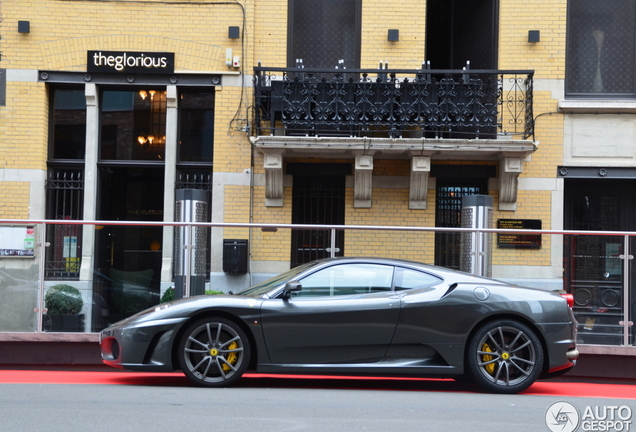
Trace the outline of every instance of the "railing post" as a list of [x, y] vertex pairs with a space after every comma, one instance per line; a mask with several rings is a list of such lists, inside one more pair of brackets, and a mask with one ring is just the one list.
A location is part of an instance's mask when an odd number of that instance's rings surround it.
[[191, 265], [192, 241], [192, 225], [186, 225], [186, 235], [184, 249], [185, 247], [184, 262], [184, 267], [185, 285], [184, 289], [183, 298], [190, 297], [191, 271], [192, 266]]
[[33, 311], [37, 313], [37, 327], [36, 332], [43, 332], [43, 312], [45, 307], [44, 300], [44, 284], [46, 260], [46, 249], [47, 245], [46, 238], [46, 223], [42, 223], [38, 225], [39, 229], [37, 246], [38, 246], [40, 255], [38, 258], [39, 263], [38, 274], [38, 296], [36, 309]]
[[332, 228], [331, 231], [331, 238], [330, 257], [332, 257], [332, 258], [336, 256], [336, 230]]
[[623, 327], [623, 346], [629, 346], [629, 329], [633, 322], [629, 320], [629, 282], [631, 278], [630, 275], [630, 262], [634, 257], [630, 252], [629, 241], [630, 237], [627, 233], [624, 236], [623, 254], [621, 257], [623, 261], [623, 320], [618, 323]]

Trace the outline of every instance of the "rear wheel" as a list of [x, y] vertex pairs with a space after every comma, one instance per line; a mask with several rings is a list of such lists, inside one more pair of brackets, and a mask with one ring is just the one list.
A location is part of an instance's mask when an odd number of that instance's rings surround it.
[[220, 387], [232, 385], [242, 376], [248, 366], [250, 355], [250, 346], [246, 335], [237, 324], [227, 319], [210, 317], [198, 320], [187, 328], [179, 344], [178, 351], [179, 364], [185, 375], [197, 385], [211, 387]]
[[543, 351], [541, 343], [536, 335], [528, 326], [513, 320], [499, 320], [487, 324], [478, 329], [469, 343], [467, 357], [467, 369], [472, 379], [485, 390], [497, 393], [517, 393], [523, 391], [535, 382], [541, 372], [543, 361]]

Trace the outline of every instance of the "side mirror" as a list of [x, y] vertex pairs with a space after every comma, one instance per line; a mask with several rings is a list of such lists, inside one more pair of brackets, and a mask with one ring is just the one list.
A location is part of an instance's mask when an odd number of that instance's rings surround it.
[[283, 298], [288, 300], [291, 296], [293, 292], [300, 292], [302, 288], [302, 285], [297, 281], [290, 281], [285, 284], [285, 286], [283, 292]]

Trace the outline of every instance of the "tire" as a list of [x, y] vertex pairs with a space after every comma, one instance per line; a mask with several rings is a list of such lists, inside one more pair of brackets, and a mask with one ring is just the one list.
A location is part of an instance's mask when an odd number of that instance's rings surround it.
[[243, 374], [248, 366], [251, 352], [250, 345], [245, 332], [234, 322], [227, 319], [215, 317], [208, 317], [198, 320], [189, 326], [184, 333], [178, 346], [178, 358], [181, 369], [188, 379], [197, 385], [207, 387], [225, 387], [234, 384]]
[[467, 354], [467, 371], [472, 380], [486, 391], [494, 393], [510, 394], [521, 392], [534, 383], [541, 373], [543, 362], [543, 350], [540, 340], [528, 326], [513, 320], [498, 320], [486, 324], [478, 329], [469, 342]]

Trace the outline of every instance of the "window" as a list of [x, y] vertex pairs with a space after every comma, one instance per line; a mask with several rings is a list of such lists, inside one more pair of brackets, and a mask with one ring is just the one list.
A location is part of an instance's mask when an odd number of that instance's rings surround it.
[[[47, 192], [46, 215], [47, 219], [56, 220], [81, 220], [83, 212], [83, 193], [84, 191], [83, 168], [50, 168], [46, 186]], [[78, 279], [79, 275], [81, 256], [81, 243], [82, 225], [76, 225], [48, 224], [47, 229], [47, 241], [50, 245], [46, 250], [46, 271], [45, 278], [50, 279]]]
[[[439, 179], [437, 183], [436, 210], [436, 226], [457, 228], [461, 227], [461, 220], [462, 200], [463, 196], [488, 194], [487, 179], [477, 180], [464, 180], [458, 179], [452, 180]], [[460, 270], [461, 253], [461, 233], [453, 232], [435, 232], [435, 264], [439, 266], [445, 267], [456, 270]]]
[[137, 91], [125, 90], [103, 90], [101, 97], [100, 124], [101, 125], [100, 154], [101, 160], [149, 160], [159, 162], [163, 162], [166, 135], [166, 93], [164, 89], [156, 88], [146, 88]]
[[197, 90], [181, 91], [180, 101], [179, 120], [179, 162], [212, 162], [214, 130], [214, 92], [201, 92]]
[[52, 88], [51, 93], [52, 102], [51, 119], [52, 129], [50, 143], [50, 155], [51, 159], [62, 160], [83, 160], [85, 153], [86, 125], [86, 102], [83, 88], [75, 89], [66, 89]]
[[434, 286], [443, 281], [435, 276], [418, 271], [407, 269], [399, 268], [396, 269], [395, 286], [395, 290], [417, 289], [421, 289]]
[[339, 65], [339, 60], [344, 60], [344, 66], [348, 68], [358, 68], [360, 53], [360, 30], [361, 0], [290, 0], [289, 7], [290, 39], [288, 43], [288, 67], [294, 67], [297, 59], [302, 59], [304, 67], [311, 68], [326, 67], [331, 68]]
[[368, 264], [345, 264], [334, 266], [321, 270], [306, 277], [301, 280], [302, 289], [297, 295], [304, 296], [337, 296], [357, 294], [363, 294], [389, 291], [392, 289], [393, 267], [391, 266]]
[[[46, 185], [46, 218], [53, 220], [81, 220], [83, 216], [84, 182], [84, 165], [86, 134], [86, 102], [83, 85], [76, 87], [50, 87], [50, 124], [48, 173]], [[46, 250], [45, 278], [49, 280], [62, 279], [70, 280], [79, 278], [81, 255], [82, 226], [78, 225], [47, 224], [46, 240], [50, 245]]]
[[570, 97], [587, 97], [624, 98], [636, 96], [635, 73], [636, 22], [633, 18], [636, 14], [636, 0], [569, 0], [569, 9], [567, 39], [567, 57], [566, 94]]

